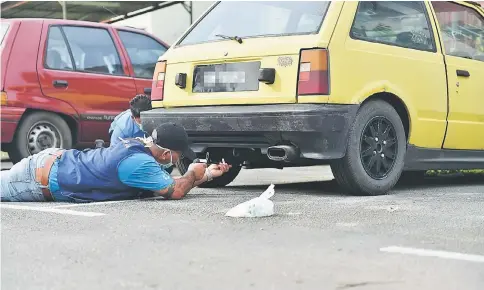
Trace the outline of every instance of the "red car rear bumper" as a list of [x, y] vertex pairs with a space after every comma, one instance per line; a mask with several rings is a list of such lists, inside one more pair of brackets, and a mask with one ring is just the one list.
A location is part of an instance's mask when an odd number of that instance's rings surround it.
[[22, 116], [26, 109], [24, 108], [15, 107], [1, 106], [0, 118], [1, 124], [0, 123], [1, 139], [1, 143], [8, 143], [12, 142], [15, 131]]

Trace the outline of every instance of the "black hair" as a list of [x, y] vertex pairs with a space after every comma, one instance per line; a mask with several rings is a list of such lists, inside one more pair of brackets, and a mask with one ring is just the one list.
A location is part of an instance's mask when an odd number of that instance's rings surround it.
[[144, 111], [147, 111], [152, 109], [151, 98], [144, 94], [137, 94], [130, 102], [130, 109], [133, 117], [138, 118], [140, 117], [140, 113]]

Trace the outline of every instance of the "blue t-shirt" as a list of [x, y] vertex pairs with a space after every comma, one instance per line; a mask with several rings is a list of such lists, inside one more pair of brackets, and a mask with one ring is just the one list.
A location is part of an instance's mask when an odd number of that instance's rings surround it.
[[[169, 173], [160, 167], [160, 166], [152, 156], [142, 153], [136, 153], [121, 161], [118, 167], [118, 176], [121, 182], [128, 186], [145, 190], [153, 191], [166, 189], [175, 182]], [[56, 160], [51, 169], [49, 177], [49, 188], [52, 193], [54, 193], [60, 190], [57, 178], [58, 166], [58, 160]], [[55, 199], [58, 201], [70, 201], [68, 200], [61, 200], [56, 194]]]
[[111, 134], [110, 142], [110, 146], [113, 146], [120, 142], [119, 136], [123, 139], [138, 137], [142, 137], [146, 134], [139, 126], [132, 117], [131, 111], [129, 109], [117, 115], [111, 124], [108, 132]]
[[153, 191], [162, 190], [173, 184], [174, 180], [169, 173], [160, 167], [160, 166], [153, 157], [142, 153], [135, 153], [122, 161], [118, 167], [118, 176], [121, 182], [128, 186]]

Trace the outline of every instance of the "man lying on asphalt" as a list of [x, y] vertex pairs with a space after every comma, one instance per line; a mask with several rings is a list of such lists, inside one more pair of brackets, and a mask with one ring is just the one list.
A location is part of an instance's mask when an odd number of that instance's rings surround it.
[[156, 127], [149, 138], [126, 139], [114, 146], [85, 151], [50, 148], [23, 159], [9, 170], [1, 172], [1, 201], [40, 201], [85, 202], [133, 199], [152, 196], [160, 196], [170, 199], [182, 199], [192, 188], [222, 175], [228, 171], [231, 166], [227, 164], [212, 164], [207, 169], [206, 164], [198, 163], [191, 164], [184, 176], [177, 178], [172, 178], [160, 165], [167, 168], [183, 156], [193, 160], [196, 156], [189, 146], [187, 134], [182, 126], [170, 123]]

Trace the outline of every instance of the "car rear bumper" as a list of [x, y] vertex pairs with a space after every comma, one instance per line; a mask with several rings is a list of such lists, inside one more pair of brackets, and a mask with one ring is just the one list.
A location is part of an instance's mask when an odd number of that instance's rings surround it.
[[143, 126], [147, 132], [151, 132], [157, 124], [170, 122], [177, 123], [183, 126], [186, 130], [192, 143], [192, 149], [197, 153], [203, 153], [209, 148], [259, 148], [262, 154], [266, 154], [269, 146], [291, 143], [299, 148], [302, 158], [326, 160], [341, 158], [345, 155], [348, 132], [358, 109], [358, 105], [298, 104], [280, 104], [278, 105], [239, 106], [215, 106], [172, 108], [160, 108], [141, 113]]
[[12, 142], [13, 138], [19, 122], [22, 116], [26, 109], [24, 108], [1, 106], [1, 120], [0, 118], [1, 126], [1, 143], [8, 143]]

